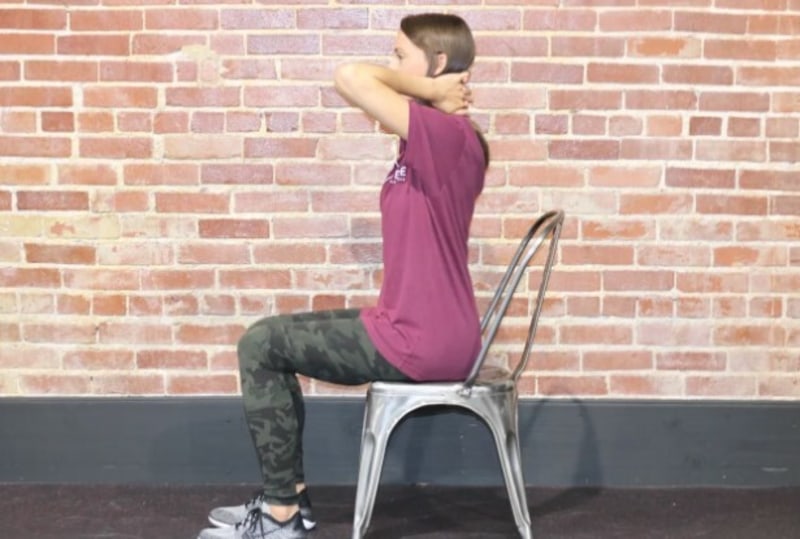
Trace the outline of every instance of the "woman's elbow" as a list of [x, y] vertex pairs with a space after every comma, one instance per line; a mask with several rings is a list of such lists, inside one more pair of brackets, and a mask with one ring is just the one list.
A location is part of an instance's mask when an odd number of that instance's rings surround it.
[[358, 74], [357, 65], [348, 63], [340, 65], [336, 68], [334, 75], [334, 86], [338, 93], [344, 97], [347, 97], [352, 94], [352, 89], [356, 82]]

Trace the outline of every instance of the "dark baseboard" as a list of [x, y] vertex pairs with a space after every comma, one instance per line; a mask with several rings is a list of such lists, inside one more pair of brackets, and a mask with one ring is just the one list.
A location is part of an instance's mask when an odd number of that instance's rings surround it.
[[[532, 486], [594, 486], [617, 487], [710, 486], [755, 487], [800, 486], [800, 402], [641, 401], [573, 400], [523, 400], [520, 404], [520, 433], [526, 482]], [[228, 484], [259, 484], [259, 468], [243, 418], [240, 398], [0, 398], [0, 482], [77, 483]], [[502, 485], [497, 457], [488, 429], [476, 418], [463, 412], [434, 409], [422, 411], [400, 424], [389, 444], [382, 482], [399, 484]], [[307, 479], [313, 484], [341, 485], [355, 484], [363, 409], [363, 399], [312, 397], [307, 399], [307, 416], [304, 442]]]

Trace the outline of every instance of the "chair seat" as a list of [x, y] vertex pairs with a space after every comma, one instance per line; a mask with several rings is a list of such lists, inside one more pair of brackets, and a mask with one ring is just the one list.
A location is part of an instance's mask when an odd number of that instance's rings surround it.
[[414, 396], [422, 398], [427, 396], [436, 399], [439, 404], [442, 397], [449, 394], [466, 396], [475, 392], [504, 392], [514, 389], [515, 383], [509, 370], [502, 367], [492, 366], [482, 368], [474, 385], [467, 392], [463, 382], [388, 382], [378, 381], [370, 383], [369, 392], [375, 395]]

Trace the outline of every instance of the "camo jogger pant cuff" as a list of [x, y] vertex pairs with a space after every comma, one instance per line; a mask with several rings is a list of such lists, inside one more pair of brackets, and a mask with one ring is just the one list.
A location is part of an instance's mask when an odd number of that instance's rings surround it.
[[302, 439], [305, 413], [302, 392], [295, 374], [341, 385], [357, 385], [373, 381], [409, 381], [407, 377], [382, 357], [372, 344], [360, 320], [358, 308], [270, 317], [262, 319], [250, 327], [238, 343], [238, 355], [246, 419], [260, 462], [267, 502], [274, 505], [293, 505], [297, 503], [296, 484], [304, 481]]

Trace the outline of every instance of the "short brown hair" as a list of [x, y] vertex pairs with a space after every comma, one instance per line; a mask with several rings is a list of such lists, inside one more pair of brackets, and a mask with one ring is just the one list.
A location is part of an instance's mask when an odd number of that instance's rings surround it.
[[401, 20], [400, 29], [409, 39], [416, 46], [424, 52], [429, 64], [428, 76], [432, 76], [437, 64], [437, 56], [444, 53], [447, 57], [447, 63], [442, 74], [468, 71], [475, 59], [475, 43], [470, 28], [464, 20], [456, 15], [432, 13], [406, 16]]

